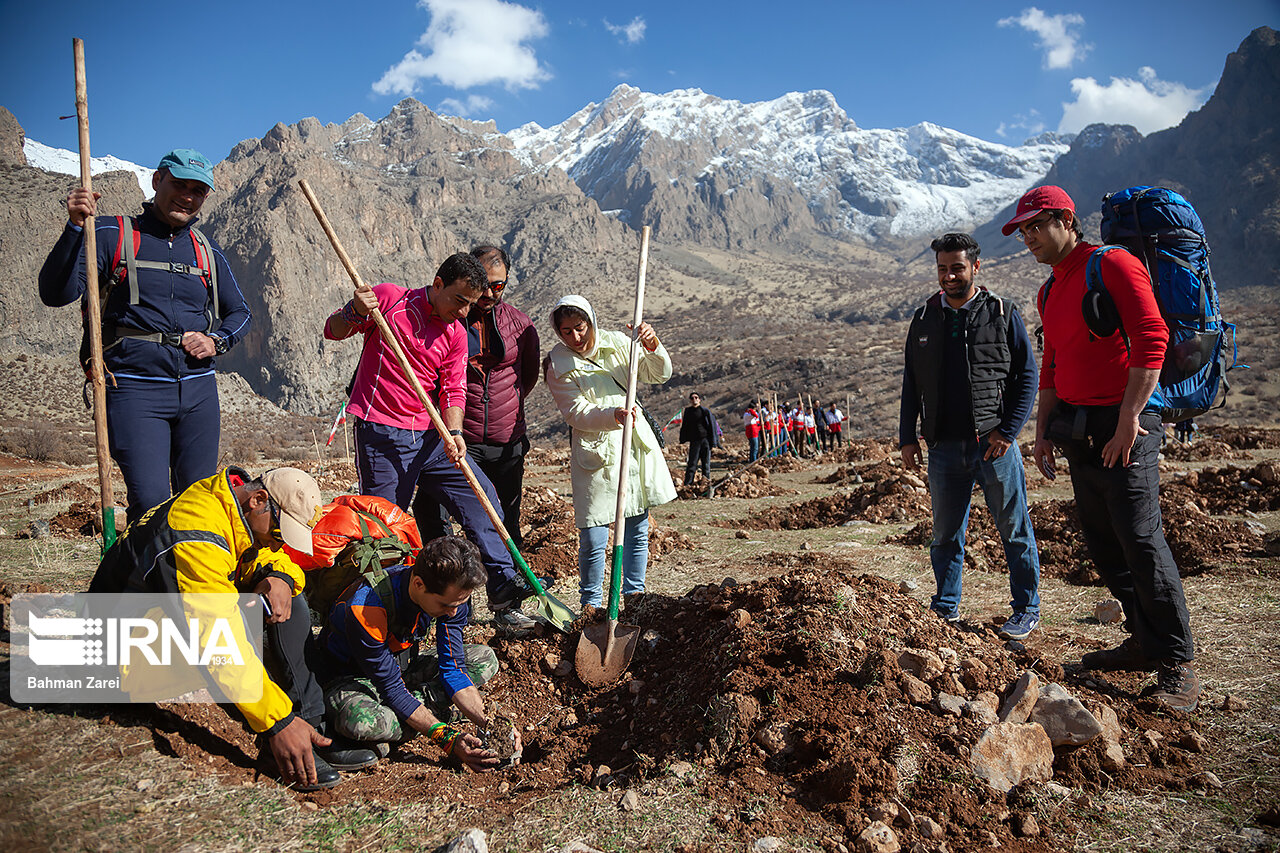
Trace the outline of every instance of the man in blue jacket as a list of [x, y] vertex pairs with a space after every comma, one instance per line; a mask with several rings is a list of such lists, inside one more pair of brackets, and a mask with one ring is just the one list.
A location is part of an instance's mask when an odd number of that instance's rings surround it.
[[[483, 732], [492, 726], [479, 689], [498, 672], [498, 661], [490, 646], [463, 644], [463, 630], [469, 620], [471, 592], [486, 582], [487, 574], [476, 546], [461, 537], [443, 536], [425, 544], [411, 568], [392, 568], [385, 579], [372, 586], [365, 580], [353, 584], [332, 607], [311, 656], [313, 667], [324, 688], [327, 719], [337, 734], [386, 754], [390, 746], [425, 734], [446, 753], [476, 772], [494, 768], [499, 761], [476, 736], [460, 733], [447, 724], [453, 705]], [[436, 649], [417, 654], [417, 644], [435, 627]]]
[[1013, 612], [998, 633], [1006, 639], [1025, 639], [1039, 623], [1039, 566], [1037, 548], [1027, 506], [1025, 473], [1016, 439], [1032, 411], [1038, 375], [1027, 332], [1015, 305], [976, 285], [980, 248], [968, 234], [948, 233], [932, 242], [941, 290], [914, 314], [907, 337], [900, 414], [900, 450], [907, 469], [918, 469], [922, 459], [917, 420], [928, 449], [928, 471], [933, 517], [933, 536], [930, 553], [937, 586], [930, 608], [946, 621], [958, 621], [965, 539], [973, 487], [980, 484], [1004, 546], [1009, 573]]
[[[107, 386], [106, 413], [111, 454], [120, 467], [127, 487], [129, 522], [217, 470], [220, 415], [213, 361], [245, 336], [251, 315], [222, 251], [192, 227], [199, 211], [214, 186], [210, 162], [196, 151], [178, 148], [161, 159], [152, 181], [155, 196], [138, 217], [97, 217], [95, 224], [99, 286], [105, 294], [102, 301], [103, 344]], [[87, 216], [96, 214], [96, 195], [77, 187], [66, 198], [69, 221], [38, 274], [41, 302], [54, 308], [83, 298], [87, 287], [83, 226]]]

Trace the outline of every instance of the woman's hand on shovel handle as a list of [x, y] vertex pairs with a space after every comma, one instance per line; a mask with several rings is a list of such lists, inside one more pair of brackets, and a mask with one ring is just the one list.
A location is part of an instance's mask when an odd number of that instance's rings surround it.
[[[637, 337], [648, 352], [655, 352], [659, 344], [659, 340], [652, 326], [647, 322], [642, 322], [639, 327], [639, 331]], [[633, 328], [632, 324], [626, 324], [629, 330]]]
[[[625, 407], [619, 407], [615, 409], [614, 416], [616, 423], [620, 426], [625, 425], [625, 420], [627, 411]], [[631, 417], [633, 425], [636, 423], [636, 411], [634, 407], [631, 411]]]

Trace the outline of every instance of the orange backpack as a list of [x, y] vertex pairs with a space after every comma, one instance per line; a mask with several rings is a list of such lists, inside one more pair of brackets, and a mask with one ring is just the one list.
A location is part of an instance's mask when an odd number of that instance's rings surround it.
[[[398, 565], [412, 566], [422, 545], [421, 535], [412, 516], [385, 498], [361, 495], [342, 495], [321, 509], [322, 516], [312, 532], [313, 554], [306, 555], [285, 546], [289, 554], [306, 573], [306, 592], [309, 606], [325, 622], [332, 607], [353, 583], [363, 580], [376, 587], [387, 579], [385, 568]], [[395, 605], [383, 596], [385, 602], [390, 609]]]

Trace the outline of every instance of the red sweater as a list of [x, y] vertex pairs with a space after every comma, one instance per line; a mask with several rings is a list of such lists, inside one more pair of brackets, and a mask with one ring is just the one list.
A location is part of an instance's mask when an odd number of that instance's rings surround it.
[[1053, 269], [1053, 282], [1046, 305], [1043, 286], [1038, 299], [1044, 332], [1044, 350], [1038, 387], [1054, 389], [1062, 401], [1077, 405], [1116, 405], [1122, 401], [1130, 368], [1161, 368], [1169, 332], [1160, 314], [1144, 264], [1126, 251], [1110, 251], [1101, 259], [1102, 278], [1117, 307], [1131, 346], [1128, 350], [1120, 333], [1100, 339], [1090, 335], [1080, 306], [1086, 289], [1086, 265], [1095, 245], [1083, 241]]

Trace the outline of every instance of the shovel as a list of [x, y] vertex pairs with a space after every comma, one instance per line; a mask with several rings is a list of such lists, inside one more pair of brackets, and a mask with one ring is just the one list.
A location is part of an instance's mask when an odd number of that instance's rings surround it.
[[[531, 615], [566, 635], [577, 616], [570, 608], [546, 592], [518, 550], [501, 519], [479, 483], [465, 454], [458, 464], [472, 490], [482, 505], [495, 529], [511, 554], [513, 561], [533, 590], [537, 603]], [[384, 340], [392, 350], [402, 371], [428, 414], [434, 427], [442, 438], [448, 436], [448, 429], [409, 363], [401, 345], [380, 311], [375, 307], [371, 315]], [[319, 222], [357, 289], [363, 291], [370, 289], [360, 276], [329, 223], [318, 201], [306, 180], [302, 179], [299, 184]]]
[[[640, 636], [640, 627], [632, 625], [618, 624], [618, 618], [622, 570], [625, 511], [633, 422], [632, 415], [623, 418], [623, 432], [614, 529], [608, 614], [607, 622], [586, 627], [581, 635], [575, 657], [575, 668], [580, 679], [590, 687], [600, 687], [617, 681], [630, 663]], [[626, 403], [626, 412], [631, 413], [635, 405], [639, 349], [638, 331], [641, 324], [650, 227], [645, 225], [642, 229], [638, 277], [633, 318]]]

